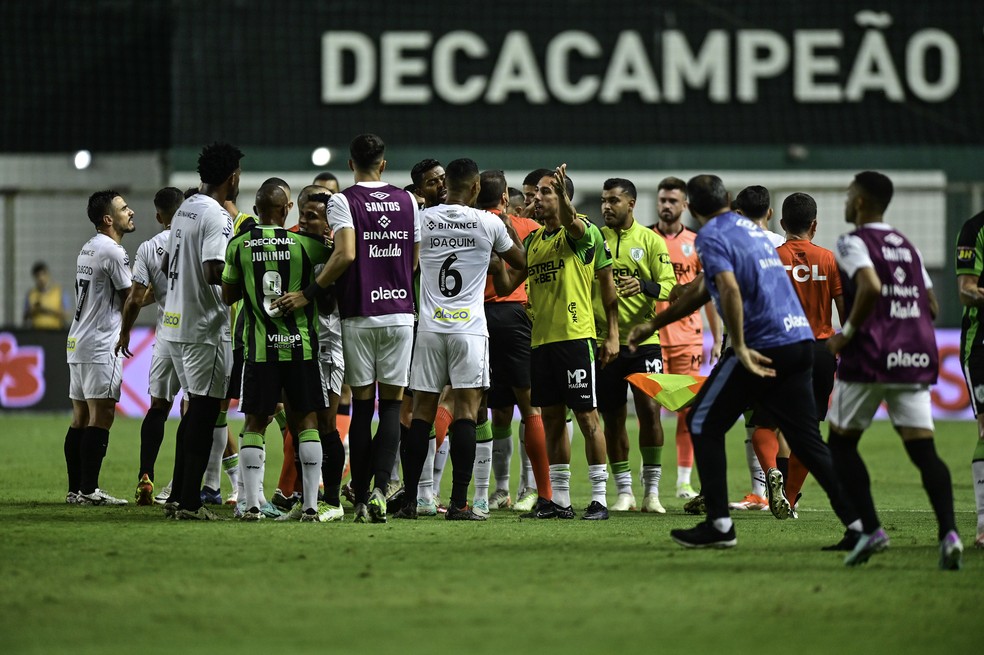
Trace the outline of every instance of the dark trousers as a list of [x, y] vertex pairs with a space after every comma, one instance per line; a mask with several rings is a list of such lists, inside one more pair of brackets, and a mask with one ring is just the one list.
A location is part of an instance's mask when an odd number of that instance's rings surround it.
[[696, 461], [709, 520], [728, 517], [727, 468], [724, 439], [726, 433], [749, 406], [761, 407], [773, 417], [793, 450], [825, 491], [837, 516], [846, 525], [858, 518], [842, 490], [833, 469], [830, 451], [820, 436], [812, 382], [813, 352], [812, 341], [803, 342], [758, 351], [772, 360], [770, 367], [776, 370], [776, 377], [762, 379], [745, 369], [732, 350], [728, 350], [698, 393], [687, 420], [692, 436]]

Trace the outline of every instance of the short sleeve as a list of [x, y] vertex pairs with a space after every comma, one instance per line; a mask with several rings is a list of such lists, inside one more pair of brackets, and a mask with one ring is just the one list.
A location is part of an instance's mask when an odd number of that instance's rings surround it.
[[978, 215], [965, 222], [958, 236], [956, 245], [955, 262], [957, 275], [971, 275], [980, 276], [984, 269], [984, 256], [979, 245], [984, 215]]
[[201, 262], [224, 261], [229, 238], [232, 231], [232, 218], [224, 209], [216, 208], [207, 213], [203, 220], [202, 233]]
[[149, 266], [147, 261], [148, 253], [150, 250], [150, 242], [144, 242], [139, 246], [135, 257], [135, 261], [132, 274], [132, 280], [137, 283], [145, 287], [151, 287], [150, 283]]
[[501, 253], [509, 251], [514, 244], [503, 222], [499, 218], [495, 218], [486, 222], [490, 229], [490, 236], [492, 240], [492, 248], [494, 252]]
[[835, 256], [837, 264], [844, 272], [848, 279], [852, 279], [858, 270], [862, 268], [875, 268], [867, 247], [863, 240], [853, 234], [844, 234], [839, 237], [836, 245]]
[[224, 283], [233, 284], [238, 284], [241, 280], [241, 273], [239, 268], [237, 255], [239, 239], [235, 239], [227, 245], [224, 262], [225, 262], [221, 278]]
[[103, 263], [104, 269], [108, 276], [112, 280], [113, 287], [116, 291], [127, 289], [132, 286], [132, 274], [128, 264], [128, 258], [124, 249], [120, 245], [109, 249], [108, 255]]
[[[339, 193], [331, 196], [327, 205], [327, 216], [330, 227], [333, 233], [343, 229], [354, 229], [354, 222], [352, 217], [348, 199], [344, 194]], [[419, 230], [419, 216], [418, 219], [418, 225], [417, 229]]]
[[420, 231], [421, 222], [420, 217], [420, 210], [413, 195], [408, 192], [407, 193], [410, 198], [411, 204], [413, 208], [413, 213], [414, 217], [413, 220], [414, 224], [413, 237], [413, 241], [415, 244], [420, 242], [421, 238]]
[[719, 272], [734, 272], [734, 267], [725, 244], [714, 235], [705, 237], [700, 234], [695, 244], [702, 267], [706, 278], [713, 279]]

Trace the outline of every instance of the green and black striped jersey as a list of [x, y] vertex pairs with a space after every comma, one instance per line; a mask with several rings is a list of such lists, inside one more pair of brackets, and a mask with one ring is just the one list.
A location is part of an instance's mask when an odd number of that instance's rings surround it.
[[304, 290], [314, 279], [316, 266], [328, 260], [331, 250], [321, 239], [301, 233], [295, 233], [274, 225], [258, 225], [237, 235], [229, 242], [222, 279], [225, 283], [242, 286], [243, 294], [241, 313], [244, 319], [244, 360], [252, 362], [297, 361], [317, 359], [318, 353], [318, 323], [316, 303], [312, 303], [297, 311], [285, 315], [271, 307], [272, 302], [287, 292]]
[[[978, 279], [978, 286], [984, 285], [984, 211], [966, 221], [961, 229], [956, 246], [956, 275], [972, 275]], [[982, 322], [984, 316], [977, 307], [964, 306], [961, 325], [961, 356], [963, 361], [967, 361], [972, 349], [984, 347], [984, 326]]]

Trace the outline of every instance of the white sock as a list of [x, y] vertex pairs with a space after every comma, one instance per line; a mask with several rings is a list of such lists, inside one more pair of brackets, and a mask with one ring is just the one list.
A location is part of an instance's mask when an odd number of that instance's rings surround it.
[[691, 482], [692, 467], [688, 466], [678, 466], [677, 485], [679, 486], [692, 483]]
[[552, 499], [554, 503], [560, 507], [565, 508], [571, 506], [570, 491], [570, 464], [551, 464], [549, 467], [549, 474], [551, 482], [553, 494]]
[[860, 533], [864, 532], [863, 531], [863, 525], [860, 519], [857, 519], [851, 523], [847, 527], [847, 529]]
[[243, 479], [245, 491], [245, 498], [246, 508], [259, 508], [264, 504], [261, 487], [264, 473], [263, 449], [256, 447], [245, 447], [240, 452], [240, 458], [243, 468]]
[[434, 494], [433, 478], [434, 472], [434, 465], [436, 446], [436, 437], [431, 437], [429, 441], [427, 454], [420, 477], [417, 493], [418, 498], [429, 502], [433, 500]]
[[733, 520], [729, 517], [724, 518], [714, 519], [711, 524], [721, 533], [726, 533], [731, 529], [733, 525]]
[[[607, 466], [604, 464], [588, 465], [588, 475], [592, 488], [592, 502], [596, 501], [607, 507], [606, 491], [608, 476]], [[631, 472], [628, 473], [629, 483], [629, 490], [631, 493]], [[556, 499], [556, 490], [554, 494]]]
[[517, 497], [522, 495], [527, 489], [535, 485], [532, 464], [525, 447], [525, 422], [521, 422], [520, 427], [520, 449], [521, 469], [520, 480]]
[[304, 441], [299, 443], [299, 453], [302, 471], [303, 509], [316, 509], [318, 496], [319, 478], [322, 463], [323, 449], [320, 441]]
[[625, 493], [630, 495], [632, 492], [632, 475], [631, 471], [624, 471], [622, 472], [614, 473], [614, 477], [617, 490], [617, 493], [621, 494]]
[[488, 500], [492, 464], [493, 442], [491, 440], [476, 443], [476, 453], [473, 470], [474, 486], [474, 501]]
[[574, 433], [573, 420], [569, 418], [566, 422], [566, 431], [569, 444], [572, 444]]
[[[245, 503], [246, 499], [244, 484], [244, 475], [238, 475], [236, 488], [237, 492], [237, 496], [240, 502]], [[241, 432], [238, 437], [238, 447], [241, 454], [243, 444], [243, 436]], [[241, 472], [245, 470], [245, 465], [240, 459]]]
[[433, 474], [433, 488], [435, 496], [439, 496], [442, 477], [449, 456], [450, 438], [445, 438], [444, 442], [435, 452]]
[[213, 428], [213, 439], [208, 464], [204, 476], [203, 485], [214, 490], [220, 490], [221, 484], [222, 458], [227, 441], [227, 433], [228, 427], [224, 425], [220, 427], [217, 426]]
[[755, 429], [751, 428], [746, 429], [749, 436], [745, 443], [746, 458], [751, 480], [752, 489], [751, 493], [764, 497], [766, 496], [765, 474], [756, 456], [751, 440], [751, 433]]
[[972, 462], [972, 467], [977, 514], [977, 529], [978, 533], [984, 533], [984, 461], [980, 460]]
[[513, 447], [511, 431], [509, 436], [496, 439], [494, 438], [492, 442], [492, 468], [496, 483], [496, 490], [505, 490], [508, 494], [510, 482], [510, 470]]
[[653, 494], [658, 496], [659, 492], [659, 485], [661, 477], [661, 465], [644, 465], [642, 471], [642, 478], [645, 495]]
[[[263, 474], [261, 475], [259, 483], [259, 496], [261, 505], [266, 505], [269, 501], [265, 495]], [[263, 467], [262, 471], [265, 473], [265, 469], [266, 453], [264, 448], [261, 452], [261, 459]]]
[[238, 453], [222, 459], [222, 467], [230, 481], [231, 485], [234, 490], [238, 490], [240, 477], [239, 472], [239, 459]]

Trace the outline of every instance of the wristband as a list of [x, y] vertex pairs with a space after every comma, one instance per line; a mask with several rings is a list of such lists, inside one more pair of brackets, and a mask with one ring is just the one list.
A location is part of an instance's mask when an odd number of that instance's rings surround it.
[[854, 335], [856, 331], [856, 327], [849, 321], [847, 321], [843, 324], [841, 333], [846, 339], [850, 340]]
[[321, 288], [317, 281], [313, 281], [307, 288], [305, 288], [302, 294], [307, 301], [312, 301], [316, 294], [318, 294], [321, 290]]

